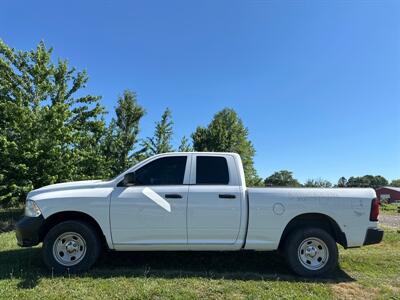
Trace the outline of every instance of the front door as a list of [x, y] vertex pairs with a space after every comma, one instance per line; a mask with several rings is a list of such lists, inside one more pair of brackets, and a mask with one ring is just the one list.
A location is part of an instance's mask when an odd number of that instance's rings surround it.
[[110, 214], [112, 238], [116, 249], [129, 249], [128, 245], [187, 245], [187, 239], [186, 215], [188, 195], [188, 183], [185, 184], [185, 176], [189, 171], [189, 163], [188, 155], [177, 155], [158, 158], [135, 170], [134, 185], [126, 187], [122, 186], [116, 187], [112, 194], [111, 199]]

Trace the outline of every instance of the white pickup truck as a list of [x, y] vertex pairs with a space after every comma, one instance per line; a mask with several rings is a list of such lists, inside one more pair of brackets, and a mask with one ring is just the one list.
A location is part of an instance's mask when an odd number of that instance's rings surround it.
[[103, 249], [119, 251], [150, 251], [185, 250], [232, 251], [247, 250], [264, 251], [281, 250], [284, 254], [288, 264], [293, 271], [302, 276], [316, 276], [332, 270], [337, 266], [338, 258], [337, 243], [346, 248], [378, 243], [382, 240], [383, 231], [378, 228], [379, 203], [373, 189], [349, 188], [345, 189], [293, 188], [246, 188], [241, 158], [236, 153], [215, 153], [191, 152], [187, 153], [165, 153], [148, 158], [109, 181], [96, 180], [55, 184], [31, 191], [27, 197], [25, 215], [15, 227], [19, 246], [33, 246], [43, 242], [43, 259], [46, 266], [57, 272], [83, 272], [94, 264]]

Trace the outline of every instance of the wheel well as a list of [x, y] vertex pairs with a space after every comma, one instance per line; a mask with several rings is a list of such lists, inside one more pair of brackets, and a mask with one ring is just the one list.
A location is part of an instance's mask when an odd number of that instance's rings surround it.
[[82, 221], [90, 225], [94, 228], [102, 242], [102, 246], [108, 248], [107, 242], [102, 230], [98, 223], [94, 218], [87, 214], [82, 212], [72, 211], [62, 211], [64, 212], [59, 212], [52, 215], [45, 219], [44, 223], [41, 228], [39, 235], [39, 241], [42, 242], [44, 238], [51, 228], [60, 223], [66, 221], [74, 220], [78, 221]]
[[318, 213], [308, 213], [297, 216], [290, 221], [285, 228], [281, 237], [279, 245], [280, 250], [283, 246], [285, 241], [289, 234], [295, 229], [303, 227], [316, 227], [321, 228], [325, 230], [330, 234], [331, 234], [335, 241], [341, 245], [345, 248], [347, 248], [347, 242], [346, 235], [342, 231], [336, 222], [330, 217], [324, 214]]

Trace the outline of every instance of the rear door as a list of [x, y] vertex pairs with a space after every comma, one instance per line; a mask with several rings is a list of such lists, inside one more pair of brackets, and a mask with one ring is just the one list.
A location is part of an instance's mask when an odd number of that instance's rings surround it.
[[192, 158], [191, 184], [189, 188], [187, 222], [188, 224], [188, 243], [193, 245], [228, 244], [234, 244], [238, 237], [241, 219], [242, 206], [242, 198], [241, 187], [237, 179], [234, 158], [228, 155], [216, 156], [218, 155], [194, 154]]

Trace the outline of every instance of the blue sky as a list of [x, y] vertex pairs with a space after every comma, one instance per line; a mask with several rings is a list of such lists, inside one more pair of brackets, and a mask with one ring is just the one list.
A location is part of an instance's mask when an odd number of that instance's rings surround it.
[[189, 136], [198, 125], [206, 125], [215, 113], [225, 107], [232, 107], [238, 112], [248, 129], [256, 150], [255, 164], [260, 176], [265, 177], [277, 170], [290, 169], [300, 181], [320, 177], [336, 182], [338, 178], [368, 174], [381, 174], [389, 179], [400, 178], [400, 1], [170, 1], [25, 1], [16, 0], [3, 2], [0, 11], [0, 38], [16, 49], [32, 49], [41, 40], [54, 48], [55, 57], [67, 58], [71, 64], [79, 69], [87, 69], [90, 79], [86, 92], [103, 96], [102, 102], [112, 116], [118, 95], [126, 88], [136, 91], [140, 102], [148, 111], [141, 124], [141, 137], [152, 135], [154, 124], [167, 106], [172, 110], [175, 123], [175, 145], [183, 135]]

